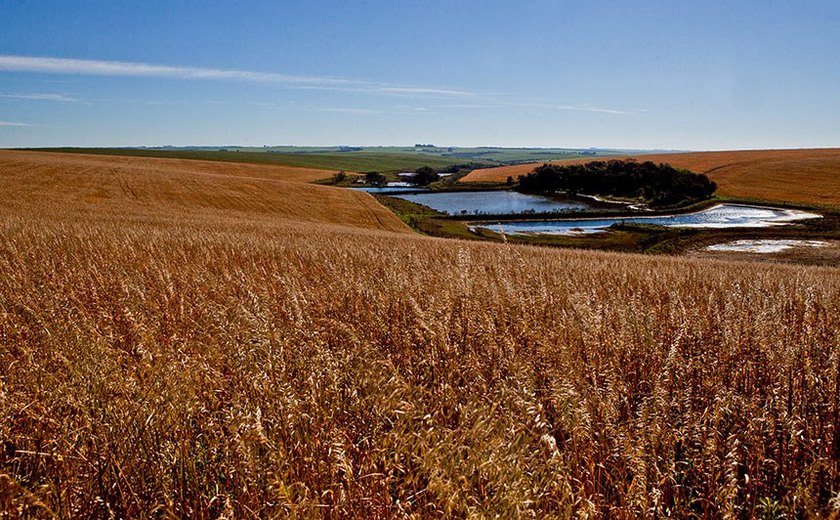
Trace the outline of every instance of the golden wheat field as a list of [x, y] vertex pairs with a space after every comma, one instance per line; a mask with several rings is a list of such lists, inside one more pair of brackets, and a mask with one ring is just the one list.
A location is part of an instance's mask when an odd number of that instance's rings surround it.
[[196, 163], [103, 158], [78, 163], [76, 157], [2, 152], [0, 164], [0, 509], [21, 517], [206, 518], [475, 518], [798, 517], [839, 515], [840, 491], [840, 269], [575, 251], [434, 239], [415, 235], [369, 195], [300, 183], [229, 164], [223, 173]]
[[0, 196], [6, 213], [53, 219], [63, 222], [79, 220], [98, 220], [106, 216], [132, 222], [195, 223], [222, 218], [217, 227], [267, 219], [274, 223], [291, 222], [337, 223], [356, 227], [408, 232], [408, 227], [366, 193], [304, 183], [332, 174], [324, 170], [220, 162], [9, 151], [0, 151]]
[[[635, 160], [667, 163], [699, 173], [705, 173], [718, 184], [718, 194], [726, 196], [771, 201], [791, 202], [823, 206], [840, 206], [840, 149], [797, 149], [793, 150], [761, 150], [675, 153], [629, 156]], [[475, 170], [464, 178], [462, 182], [504, 182], [510, 175], [515, 179], [530, 172], [538, 164], [521, 164], [510, 166]], [[582, 164], [593, 159], [559, 161], [562, 164]]]

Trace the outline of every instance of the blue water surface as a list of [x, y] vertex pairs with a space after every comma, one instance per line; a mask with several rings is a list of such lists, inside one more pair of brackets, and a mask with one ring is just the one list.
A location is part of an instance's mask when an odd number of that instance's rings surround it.
[[696, 213], [662, 216], [595, 219], [540, 221], [516, 221], [475, 226], [499, 233], [514, 234], [585, 234], [601, 232], [614, 224], [621, 223], [633, 223], [677, 227], [713, 228], [762, 227], [785, 224], [794, 221], [819, 217], [821, 215], [795, 210], [767, 207], [732, 204], [721, 204]]
[[450, 215], [496, 215], [585, 211], [594, 207], [586, 202], [572, 200], [558, 200], [543, 196], [526, 194], [513, 191], [467, 191], [463, 192], [435, 192], [397, 195], [397, 197], [425, 206]]

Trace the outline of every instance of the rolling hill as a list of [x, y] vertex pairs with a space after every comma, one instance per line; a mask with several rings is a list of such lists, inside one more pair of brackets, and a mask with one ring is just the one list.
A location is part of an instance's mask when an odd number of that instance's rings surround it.
[[[800, 203], [821, 206], [840, 207], [840, 149], [798, 149], [794, 150], [769, 150], [677, 153], [631, 156], [638, 161], [664, 162], [699, 173], [705, 173], [718, 184], [718, 195], [768, 201]], [[504, 182], [508, 176], [516, 178], [533, 170], [537, 163], [475, 170], [464, 178], [461, 182]], [[590, 160], [558, 161], [561, 164], [580, 164]]]
[[0, 196], [6, 213], [29, 214], [55, 218], [62, 222], [107, 218], [120, 221], [182, 223], [221, 221], [225, 225], [261, 220], [265, 222], [313, 222], [406, 232], [407, 228], [392, 213], [381, 206], [367, 193], [306, 183], [331, 176], [332, 171], [280, 166], [229, 163], [225, 162], [9, 151], [0, 151]]

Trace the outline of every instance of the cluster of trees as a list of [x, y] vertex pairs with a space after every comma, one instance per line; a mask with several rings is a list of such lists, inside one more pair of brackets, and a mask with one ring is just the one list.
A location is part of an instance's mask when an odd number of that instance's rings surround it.
[[373, 171], [365, 173], [365, 179], [368, 183], [376, 185], [386, 182], [386, 177], [382, 174], [378, 172]]
[[338, 184], [345, 181], [347, 179], [347, 175], [345, 171], [344, 170], [340, 170], [340, 171], [334, 174], [332, 180], [333, 184]]
[[415, 175], [411, 178], [411, 182], [417, 185], [421, 186], [425, 186], [440, 179], [436, 170], [428, 166], [424, 166], [415, 170]]
[[[447, 173], [456, 174], [465, 169], [471, 170], [480, 165], [480, 163], [472, 163], [453, 164], [439, 171], [429, 166], [423, 166], [415, 170], [415, 175], [405, 180], [419, 186], [426, 186], [440, 179], [440, 173]], [[370, 184], [377, 185], [386, 182], [387, 177], [379, 172], [367, 172], [365, 175], [365, 181]], [[339, 172], [333, 176], [333, 182], [336, 183], [343, 181], [347, 176], [343, 172]]]
[[678, 169], [668, 164], [657, 164], [650, 161], [640, 162], [629, 159], [623, 160], [595, 161], [583, 164], [563, 166], [554, 164], [544, 164], [527, 175], [519, 176], [519, 191], [532, 193], [564, 191], [571, 194], [583, 194], [611, 196], [625, 198], [641, 198], [653, 205], [670, 205], [690, 200], [709, 198], [716, 190], [716, 184], [704, 175]]

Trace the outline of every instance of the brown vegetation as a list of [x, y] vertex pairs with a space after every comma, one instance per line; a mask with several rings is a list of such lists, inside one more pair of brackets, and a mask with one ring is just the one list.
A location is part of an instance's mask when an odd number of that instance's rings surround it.
[[323, 170], [204, 161], [26, 152], [0, 151], [0, 199], [7, 213], [55, 218], [62, 221], [108, 217], [126, 221], [167, 223], [173, 221], [214, 223], [218, 227], [259, 220], [271, 222], [290, 221], [342, 224], [356, 227], [408, 232], [408, 228], [366, 193], [344, 189], [311, 185], [303, 183], [331, 174]]
[[405, 229], [369, 205], [371, 198], [319, 186], [150, 169], [86, 168], [2, 156], [0, 180], [0, 510], [66, 517], [332, 517], [601, 516], [748, 517], [764, 513], [829, 514], [840, 490], [840, 277], [837, 269], [747, 264], [558, 250], [433, 239], [381, 229]]
[[[798, 149], [794, 150], [770, 150], [681, 153], [632, 156], [635, 160], [668, 163], [676, 167], [706, 174], [717, 183], [719, 195], [771, 201], [782, 201], [827, 206], [840, 206], [840, 149]], [[531, 171], [539, 164], [522, 164], [511, 166], [476, 170], [463, 178], [461, 182], [503, 182], [511, 175], [514, 179]], [[582, 164], [595, 159], [558, 161], [557, 164]]]
[[[811, 265], [840, 266], [840, 241], [831, 240], [827, 241], [819, 240], [827, 245], [820, 247], [797, 246], [780, 252], [768, 253], [746, 252], [736, 251], [711, 251], [706, 249], [706, 245], [700, 246], [686, 252], [687, 255], [698, 258], [708, 258], [745, 261], [778, 262], [784, 262]], [[725, 243], [725, 241], [716, 243]]]
[[223, 162], [219, 161], [184, 159], [168, 159], [122, 155], [95, 155], [89, 154], [0, 150], [0, 158], [6, 163], [13, 161], [26, 162], [49, 170], [54, 167], [77, 169], [100, 170], [104, 168], [111, 168], [136, 172], [151, 171], [226, 176], [261, 178], [294, 182], [309, 182], [330, 178], [338, 171], [294, 166]]

